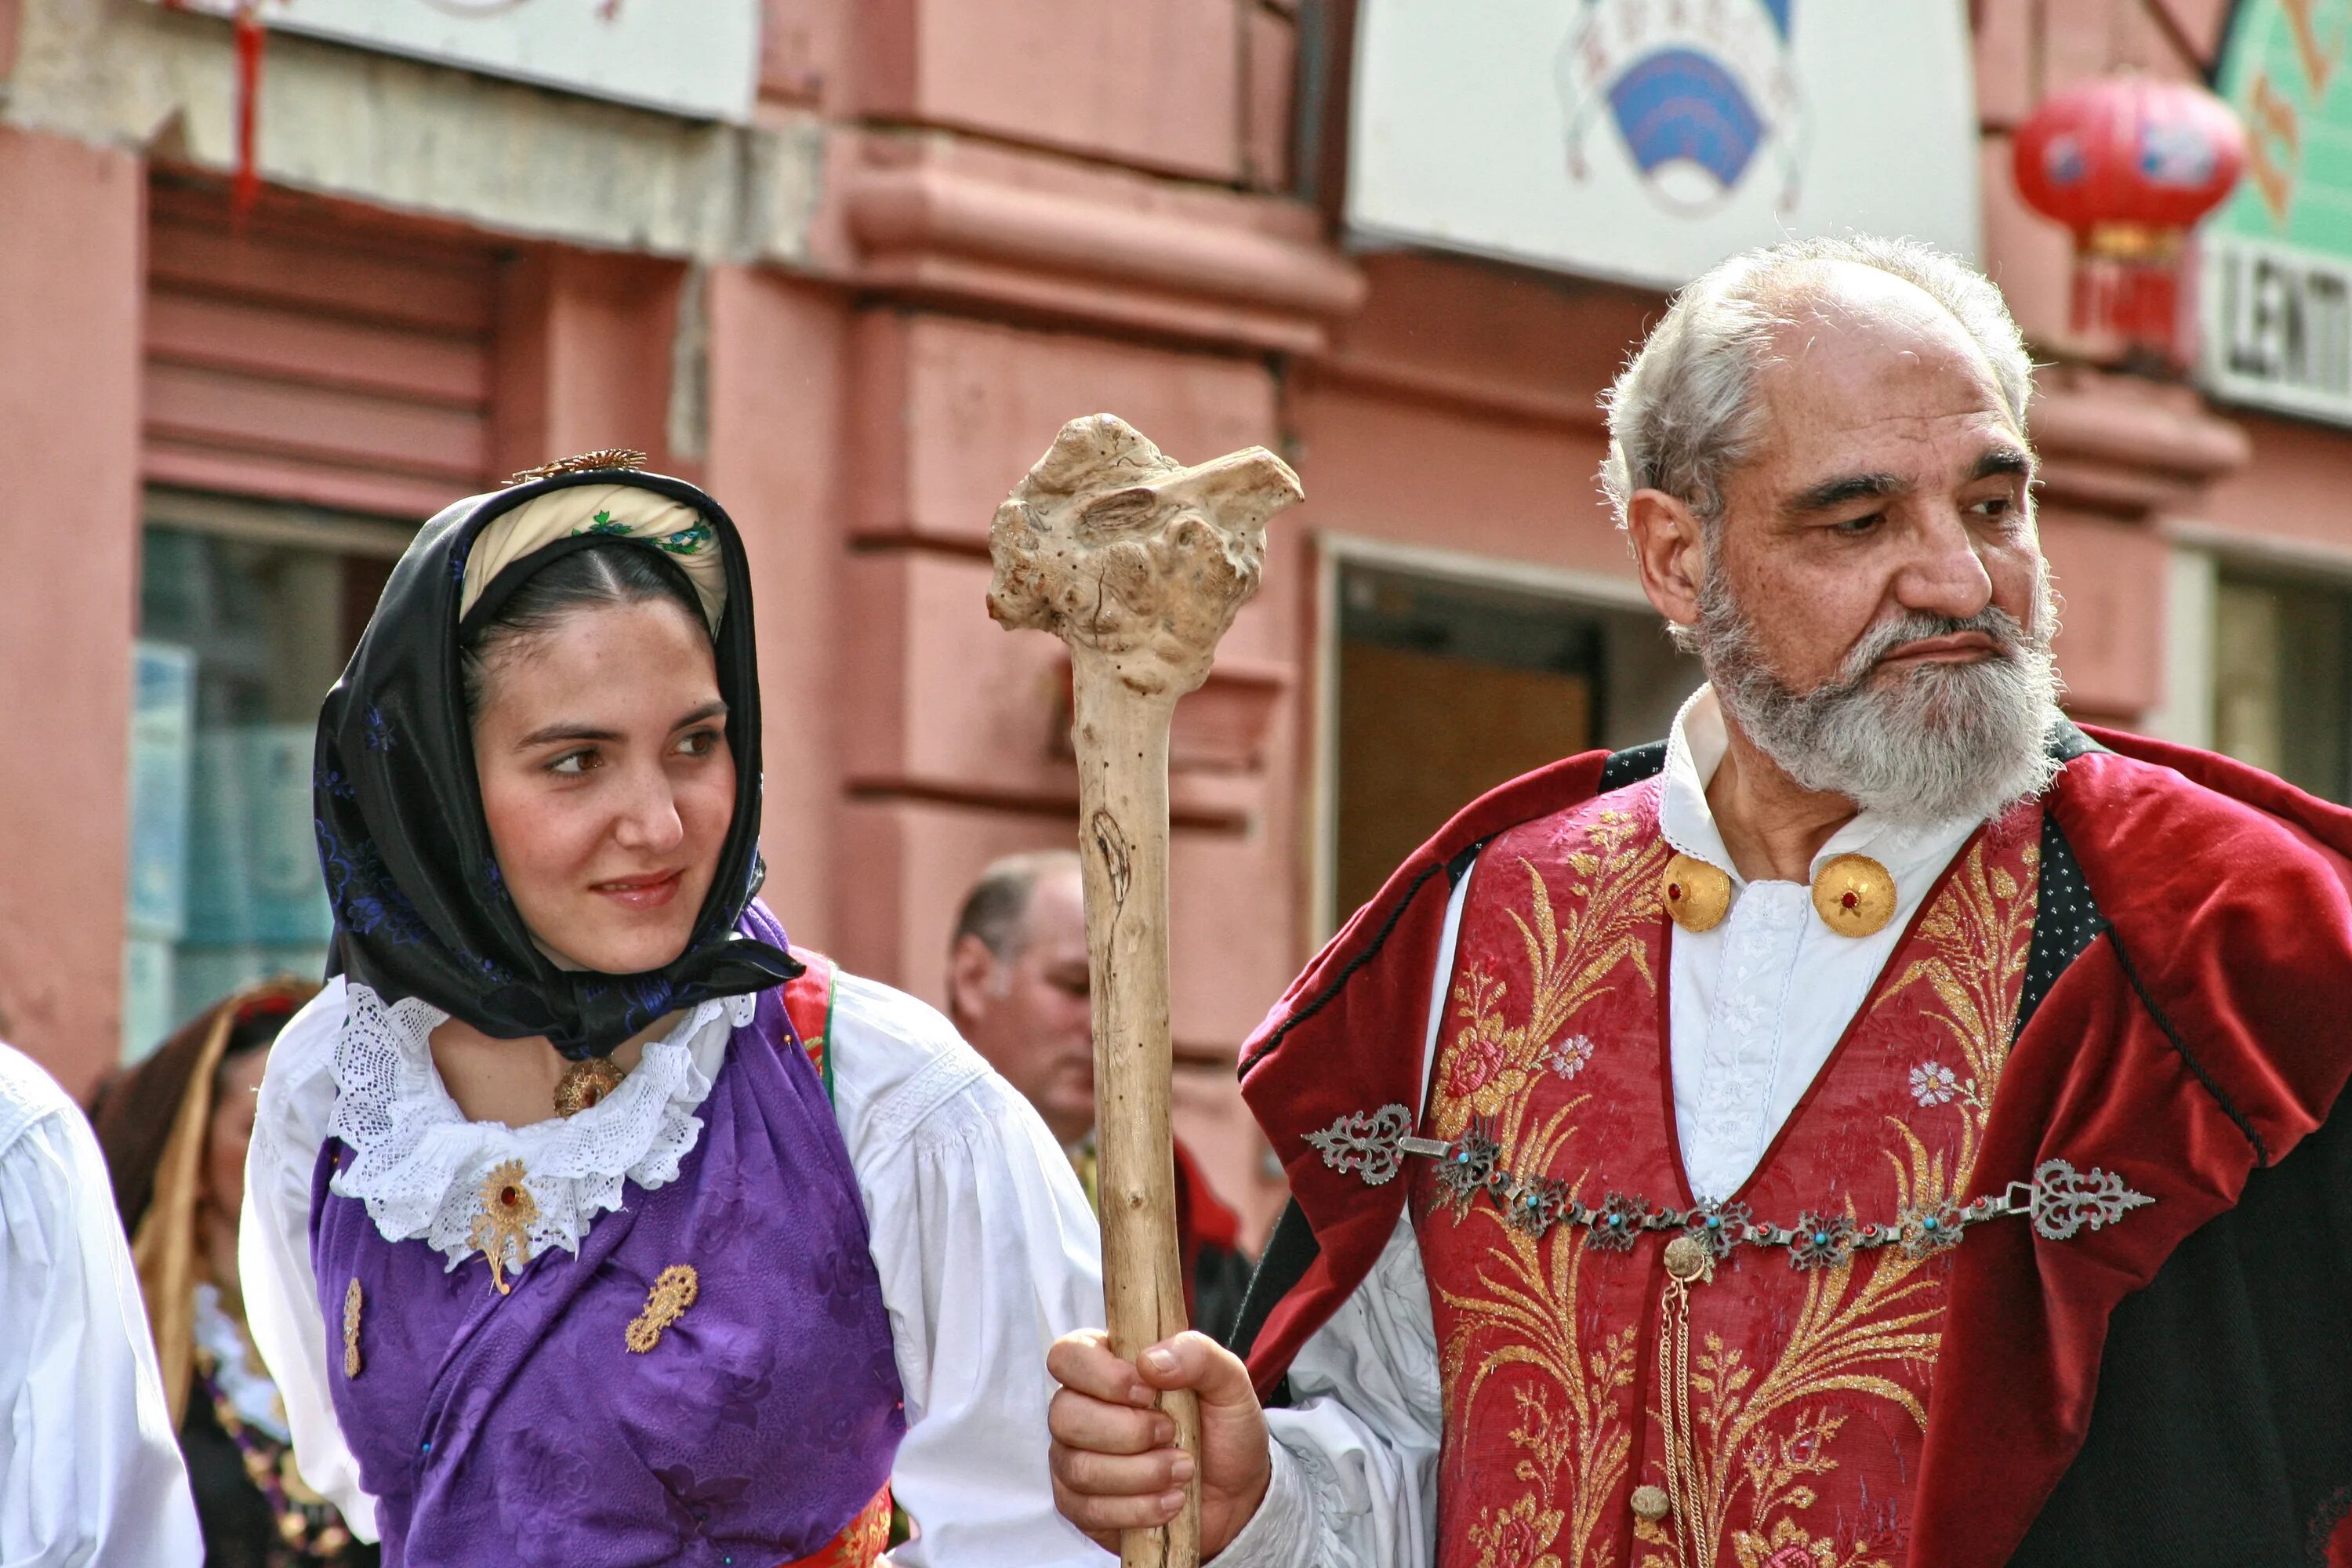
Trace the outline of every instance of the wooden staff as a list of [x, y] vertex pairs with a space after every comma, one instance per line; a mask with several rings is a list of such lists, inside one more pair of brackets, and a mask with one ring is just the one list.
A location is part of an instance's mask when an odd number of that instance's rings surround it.
[[[1108, 1332], [1114, 1351], [1126, 1359], [1187, 1327], [1177, 1232], [1171, 1133], [1168, 874], [1170, 727], [1176, 701], [1206, 678], [1217, 642], [1261, 578], [1265, 519], [1304, 497], [1296, 474], [1274, 454], [1256, 447], [1187, 468], [1112, 415], [1072, 420], [997, 511], [992, 526], [991, 616], [1008, 627], [1050, 630], [1068, 645], [1074, 670], [1074, 742], [1080, 775], [1080, 826], [1096, 1048], [1099, 1194]], [[1194, 1396], [1181, 1390], [1161, 1398], [1196, 1468], [1185, 1510], [1171, 1525], [1124, 1532], [1124, 1568], [1194, 1568], [1199, 1554], [1198, 1415]]]

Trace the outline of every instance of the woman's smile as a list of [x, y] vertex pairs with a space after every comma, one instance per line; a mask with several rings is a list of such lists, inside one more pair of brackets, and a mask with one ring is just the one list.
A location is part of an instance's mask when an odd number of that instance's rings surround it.
[[682, 868], [666, 872], [599, 881], [590, 884], [590, 891], [609, 898], [625, 909], [648, 911], [666, 908], [675, 897], [682, 882], [684, 871]]

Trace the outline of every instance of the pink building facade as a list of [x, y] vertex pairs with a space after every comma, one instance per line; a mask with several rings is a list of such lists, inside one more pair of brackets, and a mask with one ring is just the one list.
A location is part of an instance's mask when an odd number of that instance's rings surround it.
[[[408, 529], [441, 504], [550, 456], [624, 444], [712, 489], [750, 540], [769, 697], [768, 897], [800, 939], [936, 1002], [955, 902], [992, 857], [1073, 840], [1076, 788], [1059, 645], [996, 628], [983, 610], [990, 512], [1068, 416], [1110, 409], [1187, 461], [1263, 442], [1297, 467], [1309, 500], [1276, 521], [1265, 584], [1180, 720], [1171, 793], [1180, 1120], [1228, 1197], [1262, 1226], [1281, 1194], [1231, 1081], [1236, 1044], [1379, 870], [1475, 788], [1564, 749], [1653, 738], [1695, 677], [1664, 648], [1593, 481], [1604, 443], [1596, 396], [1663, 300], [1658, 291], [1405, 248], [1350, 254], [1341, 237], [1352, 6], [1310, 0], [766, 0], [751, 121], [718, 130], [309, 39], [273, 37], [259, 85], [258, 204], [231, 215], [236, 79], [226, 24], [133, 0], [0, 0], [0, 421], [14, 481], [0, 584], [0, 1029], [79, 1091], [217, 988], [266, 967], [312, 963], [322, 936], [307, 884], [304, 724]], [[2345, 714], [2352, 649], [2331, 607], [2352, 579], [2352, 434], [2099, 368], [2065, 324], [2066, 238], [2017, 205], [2006, 138], [2042, 91], [2123, 65], [2192, 78], [2209, 69], [2228, 21], [2222, 0], [2058, 6], [1981, 0], [1972, 5], [1986, 259], [2046, 361], [2032, 431], [2046, 465], [2042, 530], [2067, 605], [2061, 662], [2079, 714], [2239, 749], [2341, 795], [2352, 781], [2288, 720], [2312, 668]]]

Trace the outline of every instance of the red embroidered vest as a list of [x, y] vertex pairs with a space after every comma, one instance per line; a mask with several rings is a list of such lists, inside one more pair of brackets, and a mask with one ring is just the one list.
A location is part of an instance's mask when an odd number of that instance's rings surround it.
[[[834, 1100], [835, 1083], [831, 1046], [831, 1028], [837, 966], [827, 957], [809, 948], [795, 946], [792, 952], [804, 965], [803, 974], [783, 985], [782, 1000], [786, 1014], [824, 1085], [828, 1101]], [[887, 1482], [835, 1538], [816, 1553], [785, 1565], [782, 1568], [874, 1568], [889, 1546], [893, 1522], [893, 1495]]]
[[[1925, 902], [1844, 1036], [1744, 1187], [1709, 1214], [1693, 1214], [1674, 1121], [1668, 1033], [1670, 940], [1659, 884], [1668, 857], [1651, 781], [1511, 829], [1481, 851], [1463, 922], [1423, 1132], [1442, 1141], [1487, 1135], [1497, 1176], [1467, 1198], [1436, 1162], [1418, 1162], [1412, 1208], [1430, 1284], [1445, 1403], [1437, 1541], [1444, 1568], [1899, 1568], [1932, 1386], [1955, 1225], [2012, 1034], [2037, 894], [2039, 806], [2023, 806], [1969, 842]], [[1683, 1211], [1702, 1237], [1764, 1225], [1802, 1229], [1785, 1246], [1718, 1243], [1712, 1279], [1688, 1286], [1685, 1376], [1660, 1374], [1660, 1336], [1672, 1337], [1661, 1211]], [[1636, 1515], [1636, 1489], [1668, 1486], [1667, 1445], [1678, 1402], [1689, 1437], [1683, 1506], [1659, 1519]], [[1853, 1247], [1864, 1226], [1902, 1226], [1906, 1244]]]

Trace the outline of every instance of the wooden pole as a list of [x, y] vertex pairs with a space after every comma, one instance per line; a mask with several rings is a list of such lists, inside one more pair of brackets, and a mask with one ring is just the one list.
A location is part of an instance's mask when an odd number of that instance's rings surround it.
[[[1260, 580], [1265, 519], [1304, 496], [1295, 473], [1261, 447], [1187, 468], [1112, 415], [1073, 420], [994, 515], [990, 614], [1007, 626], [1050, 630], [1070, 647], [1097, 1070], [1098, 1173], [1108, 1327], [1115, 1352], [1127, 1359], [1187, 1327], [1176, 1226], [1171, 1100], [1168, 764], [1170, 727], [1177, 700], [1205, 679], [1219, 639]], [[1123, 1568], [1196, 1568], [1200, 1546], [1197, 1479], [1172, 1525], [1124, 1533]], [[1188, 1392], [1162, 1397], [1184, 1451], [1199, 1457], [1197, 1404]]]

